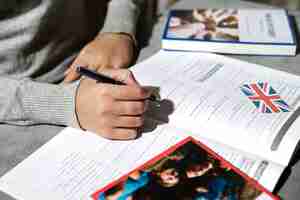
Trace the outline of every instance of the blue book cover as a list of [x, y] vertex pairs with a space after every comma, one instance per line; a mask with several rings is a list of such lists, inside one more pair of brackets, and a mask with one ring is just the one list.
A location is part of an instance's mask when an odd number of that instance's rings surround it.
[[162, 48], [170, 50], [195, 51], [203, 51], [219, 53], [238, 54], [267, 55], [296, 55], [296, 38], [287, 13], [285, 9], [194, 9], [192, 10], [172, 10], [169, 15], [162, 39]]

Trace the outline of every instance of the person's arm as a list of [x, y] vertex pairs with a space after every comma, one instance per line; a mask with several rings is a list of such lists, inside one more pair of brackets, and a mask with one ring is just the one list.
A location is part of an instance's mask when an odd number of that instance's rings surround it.
[[103, 28], [95, 38], [83, 48], [65, 75], [65, 82], [71, 82], [79, 78], [79, 74], [76, 71], [76, 66], [85, 66], [93, 70], [100, 71], [104, 68], [124, 68], [130, 66], [134, 61], [136, 53], [136, 41], [134, 37], [135, 34], [137, 21], [143, 4], [145, 0], [112, 0], [109, 2], [107, 14]]
[[107, 14], [104, 26], [100, 33], [106, 33], [104, 32], [113, 33], [117, 33], [121, 32], [129, 34], [135, 35], [137, 21], [141, 11], [142, 6], [145, 2], [145, 0], [111, 0], [109, 3]]
[[9, 76], [1, 75], [0, 78], [0, 122], [3, 123], [18, 125], [44, 124], [68, 125], [72, 125], [76, 120], [74, 113], [75, 113], [75, 94], [77, 83], [65, 85], [58, 85], [36, 82], [29, 79], [24, 79], [20, 80]]
[[82, 79], [78, 85], [77, 83], [56, 85], [52, 84], [36, 82], [29, 79], [24, 79], [20, 80], [4, 75], [0, 76], [0, 123], [4, 123], [18, 125], [45, 124], [68, 125], [90, 131], [109, 139], [133, 139], [137, 136], [139, 127], [143, 126], [144, 120], [143, 115], [146, 110], [147, 106], [146, 100], [150, 97], [150, 91], [143, 88], [137, 83], [129, 70], [122, 69], [116, 70], [103, 70], [104, 74], [116, 80], [124, 82], [127, 85], [98, 84], [96, 81], [88, 79]]

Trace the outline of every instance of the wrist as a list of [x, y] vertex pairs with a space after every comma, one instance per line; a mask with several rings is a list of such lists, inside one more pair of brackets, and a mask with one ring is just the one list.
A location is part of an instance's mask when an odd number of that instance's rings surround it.
[[138, 43], [135, 36], [132, 34], [124, 32], [118, 32], [120, 33], [115, 33], [126, 37], [131, 41], [131, 42], [133, 49], [133, 57], [132, 62], [133, 64], [136, 60], [138, 55]]
[[82, 129], [80, 130], [86, 131], [86, 129], [82, 127], [82, 125], [79, 118], [78, 108], [79, 104], [78, 100], [79, 96], [79, 90], [81, 86], [82, 88], [82, 83], [84, 79], [80, 79], [78, 82], [78, 85], [75, 92], [75, 104], [74, 119], [72, 126], [75, 128]]
[[120, 32], [118, 33], [114, 33], [117, 34], [125, 36], [131, 40], [132, 44], [133, 44], [135, 49], [139, 48], [138, 47], [138, 43], [135, 36], [131, 34], [124, 32]]
[[132, 34], [124, 32], [103, 32], [105, 33], [101, 33], [97, 35], [95, 39], [100, 39], [105, 36], [106, 37], [113, 37], [111, 38], [117, 37], [121, 37], [125, 38], [129, 40], [133, 46], [133, 50], [134, 49], [136, 53], [138, 48], [138, 43], [135, 36]]

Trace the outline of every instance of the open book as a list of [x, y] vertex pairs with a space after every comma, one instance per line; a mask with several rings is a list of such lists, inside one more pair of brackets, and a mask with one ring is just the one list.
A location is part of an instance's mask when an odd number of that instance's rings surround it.
[[259, 182], [264, 187], [272, 191], [281, 174], [291, 157], [300, 138], [299, 130], [300, 124], [298, 117], [299, 111], [298, 107], [300, 95], [300, 81], [299, 77], [286, 73], [269, 69], [261, 66], [213, 54], [182, 52], [171, 52], [162, 50], [150, 58], [132, 68], [135, 77], [141, 84], [160, 88], [161, 106], [150, 105], [147, 122], [141, 137], [132, 141], [110, 141], [90, 133], [83, 133], [79, 130], [67, 128], [5, 175], [0, 180], [0, 189], [18, 199], [30, 200], [39, 199], [64, 199], [68, 200], [87, 199], [98, 189], [119, 178], [126, 173], [139, 166], [183, 139], [190, 136], [202, 142], [242, 171]]

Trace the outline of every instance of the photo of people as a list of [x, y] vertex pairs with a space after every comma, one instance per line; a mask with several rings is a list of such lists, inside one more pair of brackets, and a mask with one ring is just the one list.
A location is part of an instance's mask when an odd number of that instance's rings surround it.
[[100, 190], [91, 196], [96, 200], [165, 200], [167, 199], [178, 200], [253, 200], [261, 198], [262, 194], [265, 200], [274, 199], [266, 193], [238, 172], [229, 164], [219, 159], [210, 153], [193, 140], [191, 139], [170, 152], [170, 153], [150, 162], [126, 176], [108, 186], [105, 190]]
[[239, 25], [238, 10], [234, 9], [194, 9], [193, 11], [185, 10], [177, 10], [173, 11], [169, 21], [167, 33], [167, 38], [197, 39], [205, 40], [220, 41], [239, 41]]

